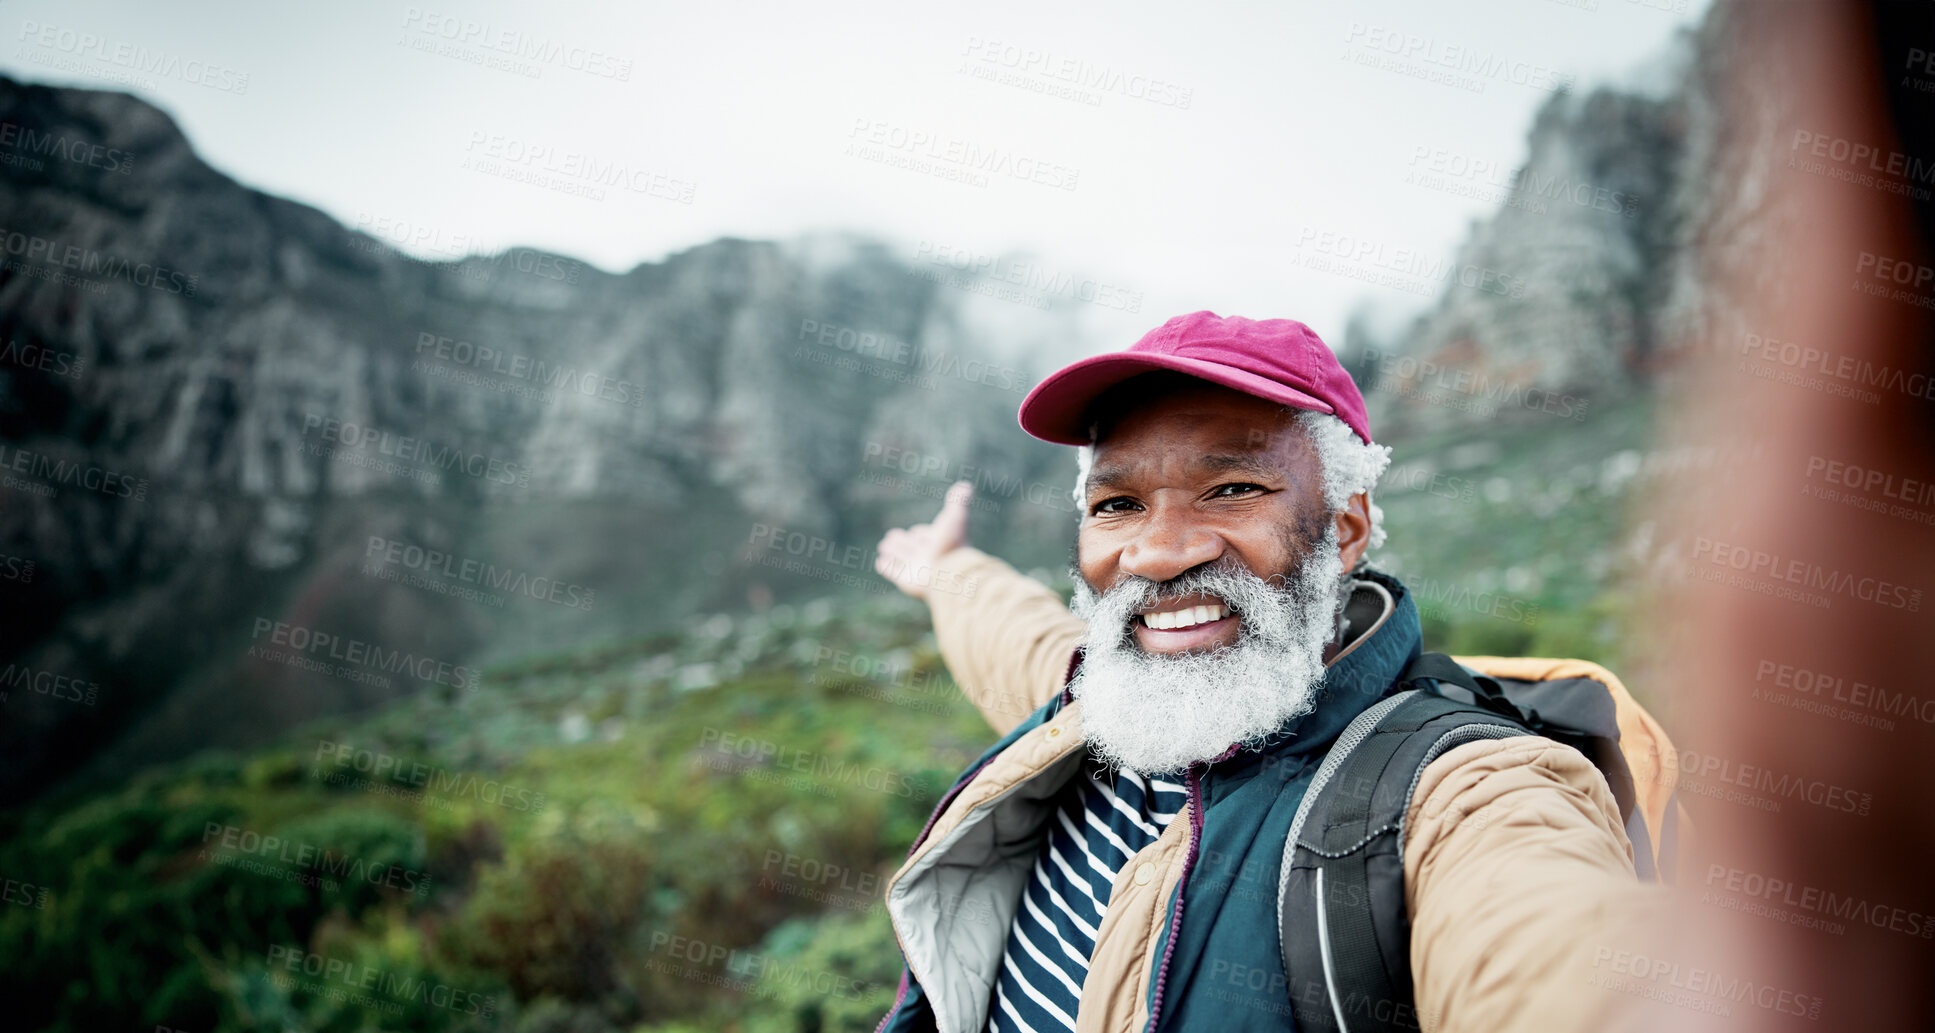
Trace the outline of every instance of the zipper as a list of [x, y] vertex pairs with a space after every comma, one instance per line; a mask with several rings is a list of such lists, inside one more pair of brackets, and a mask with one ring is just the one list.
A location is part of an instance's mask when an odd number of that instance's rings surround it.
[[1203, 825], [1202, 777], [1210, 767], [1235, 755], [1240, 749], [1240, 744], [1234, 744], [1218, 756], [1190, 767], [1186, 779], [1189, 791], [1190, 835], [1186, 851], [1184, 866], [1177, 883], [1175, 903], [1170, 916], [1163, 956], [1157, 972], [1149, 1020], [1144, 1033], [1153, 1033], [1160, 1018], [1168, 972], [1174, 953], [1184, 909], [1186, 885], [1198, 858]]
[[1192, 765], [1186, 779], [1190, 795], [1190, 833], [1183, 870], [1177, 886], [1175, 903], [1171, 911], [1163, 956], [1158, 969], [1151, 1006], [1151, 1013], [1144, 1033], [1153, 1033], [1161, 1013], [1167, 975], [1174, 951], [1183, 912], [1185, 886], [1196, 859], [1201, 833], [1201, 785], [1197, 767]]
[[1327, 995], [1337, 1024], [1337, 1033], [1350, 1033], [1339, 999], [1328, 932], [1326, 900], [1323, 891], [1323, 870], [1320, 866], [1315, 873], [1314, 888], [1316, 899], [1316, 923], [1320, 954]]
[[901, 974], [896, 998], [894, 1003], [875, 1029], [874, 1033], [882, 1033], [898, 1012], [904, 1003], [907, 994], [910, 988], [909, 973], [904, 964]]
[[[945, 794], [930, 815], [921, 832], [907, 852], [908, 859], [923, 845], [939, 817], [952, 802], [996, 757], [991, 756], [978, 765]], [[882, 1033], [901, 1008], [910, 989], [910, 969], [903, 954], [903, 968], [895, 1001], [873, 1032]], [[1072, 652], [1064, 677], [1064, 684], [1059, 698], [1063, 708], [1073, 701], [1072, 680], [1085, 655], [1085, 647], [1078, 646]], [[1044, 722], [1052, 721], [1056, 715], [1049, 715]], [[888, 918], [891, 926], [891, 911]]]
[[[1003, 754], [998, 753], [980, 763], [953, 787], [937, 805], [920, 834], [908, 852], [909, 859], [924, 845], [938, 819], [964, 789], [987, 767]], [[911, 970], [903, 951], [903, 969], [900, 987], [893, 1005], [873, 1033], [882, 1033], [903, 1005], [911, 983]], [[1028, 782], [1041, 774], [1037, 772], [978, 806], [976, 810], [996, 806], [1017, 792]], [[891, 925], [892, 915], [890, 908], [888, 914]]]
[[[1279, 887], [1279, 911], [1281, 915], [1291, 876], [1293, 858], [1305, 821], [1315, 800], [1359, 745], [1389, 712], [1414, 693], [1407, 691], [1386, 698], [1357, 717], [1339, 737], [1309, 785], [1295, 815], [1286, 844]], [[1442, 734], [1426, 751], [1412, 777], [1405, 796], [1406, 804], [1396, 825], [1398, 857], [1403, 857], [1404, 823], [1425, 769], [1452, 747], [1476, 740], [1507, 738], [1527, 734], [1522, 728], [1492, 723], [1474, 723], [1455, 727]], [[1314, 875], [1315, 919], [1324, 983], [1339, 1033], [1349, 1033], [1341, 1007], [1329, 939], [1326, 900], [1323, 891], [1323, 868], [1318, 866]], [[1377, 830], [1372, 836], [1391, 830], [1391, 825]]]

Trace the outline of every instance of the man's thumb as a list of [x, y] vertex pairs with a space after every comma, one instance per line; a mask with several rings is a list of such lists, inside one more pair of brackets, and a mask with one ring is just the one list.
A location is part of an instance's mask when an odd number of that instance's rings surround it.
[[931, 526], [942, 540], [952, 543], [965, 541], [969, 512], [969, 506], [973, 496], [973, 484], [967, 481], [958, 481], [951, 486], [946, 495], [941, 509]]

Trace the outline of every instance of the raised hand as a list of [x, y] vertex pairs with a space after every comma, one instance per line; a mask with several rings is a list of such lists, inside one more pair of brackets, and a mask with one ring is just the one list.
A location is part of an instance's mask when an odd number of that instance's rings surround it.
[[932, 522], [888, 530], [877, 547], [874, 569], [911, 597], [926, 600], [934, 580], [934, 565], [941, 556], [955, 548], [967, 544], [968, 509], [974, 492], [972, 482], [960, 481], [950, 487], [939, 512]]

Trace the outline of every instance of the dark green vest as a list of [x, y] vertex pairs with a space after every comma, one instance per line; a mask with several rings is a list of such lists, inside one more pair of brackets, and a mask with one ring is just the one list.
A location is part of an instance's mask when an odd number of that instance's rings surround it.
[[[1168, 905], [1174, 943], [1165, 931], [1156, 949], [1163, 959], [1146, 991], [1151, 1001], [1162, 986], [1155, 1030], [1195, 1033], [1278, 1033], [1295, 1028], [1290, 1009], [1291, 994], [1301, 991], [1286, 985], [1277, 924], [1277, 882], [1289, 827], [1309, 781], [1333, 740], [1358, 713], [1396, 689], [1399, 676], [1421, 651], [1420, 618], [1407, 590], [1395, 579], [1371, 570], [1356, 576], [1381, 583], [1393, 596], [1394, 610], [1377, 630], [1326, 670], [1315, 711], [1291, 723], [1262, 748], [1198, 769], [1202, 799], [1200, 840], [1180, 885]], [[935, 1023], [919, 985], [903, 970], [900, 998], [879, 1033], [932, 1031]], [[1066, 692], [1042, 707], [980, 757], [943, 797], [936, 816], [992, 757], [1062, 708]], [[1179, 903], [1183, 911], [1179, 927], [1172, 923]], [[1300, 992], [1323, 994], [1318, 986]]]

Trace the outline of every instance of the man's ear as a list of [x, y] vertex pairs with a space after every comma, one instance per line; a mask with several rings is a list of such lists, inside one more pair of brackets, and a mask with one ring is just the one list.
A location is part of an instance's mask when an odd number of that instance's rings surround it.
[[1350, 497], [1344, 509], [1335, 515], [1334, 520], [1338, 535], [1339, 549], [1345, 571], [1353, 570], [1368, 546], [1371, 529], [1368, 498], [1367, 494], [1361, 492]]

